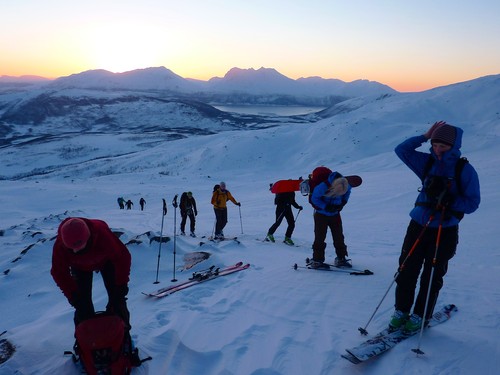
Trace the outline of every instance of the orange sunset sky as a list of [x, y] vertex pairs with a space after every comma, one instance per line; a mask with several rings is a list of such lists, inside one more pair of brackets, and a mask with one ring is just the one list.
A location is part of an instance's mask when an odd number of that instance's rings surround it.
[[33, 75], [55, 78], [93, 69], [104, 69], [115, 72], [158, 66], [164, 66], [182, 77], [206, 80], [216, 76], [221, 77], [231, 68], [273, 68], [292, 79], [314, 76], [339, 79], [349, 82], [359, 79], [366, 79], [386, 84], [400, 91], [419, 91], [489, 75], [500, 73], [500, 51], [498, 39], [500, 35], [500, 1], [427, 0], [409, 1], [354, 0], [350, 1], [322, 0], [142, 0], [100, 1], [48, 0], [28, 0], [16, 1], [0, 0], [0, 75], [12, 76]]

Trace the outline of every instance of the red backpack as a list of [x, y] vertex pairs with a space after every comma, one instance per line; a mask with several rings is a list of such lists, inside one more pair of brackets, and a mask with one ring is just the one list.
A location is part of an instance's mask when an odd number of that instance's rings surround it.
[[300, 192], [304, 195], [309, 195], [309, 203], [315, 208], [316, 208], [312, 202], [311, 199], [314, 189], [317, 186], [323, 182], [327, 181], [332, 171], [330, 168], [324, 167], [316, 167], [309, 176], [307, 180], [302, 181], [300, 184]]
[[75, 362], [80, 360], [87, 374], [92, 375], [104, 374], [109, 375], [119, 375], [130, 374], [132, 368], [138, 366], [141, 362], [138, 358], [137, 349], [132, 350], [132, 345], [130, 336], [125, 334], [125, 325], [122, 319], [115, 315], [108, 315], [104, 314], [96, 314], [93, 318], [83, 321], [76, 327], [75, 334], [76, 339], [75, 350], [76, 355], [74, 358]]

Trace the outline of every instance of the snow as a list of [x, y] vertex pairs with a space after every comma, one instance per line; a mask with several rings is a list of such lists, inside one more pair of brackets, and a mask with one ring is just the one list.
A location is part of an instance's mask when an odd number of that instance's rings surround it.
[[[167, 141], [146, 149], [136, 146], [136, 138], [99, 135], [99, 143], [95, 137], [71, 135], [79, 153], [71, 164], [60, 155], [61, 140], [18, 149], [16, 145], [0, 148], [2, 175], [49, 169], [50, 173], [17, 180], [0, 180], [2, 214], [0, 218], [0, 332], [15, 344], [17, 353], [0, 367], [0, 374], [79, 374], [78, 368], [62, 353], [73, 348], [73, 311], [51, 278], [51, 253], [58, 224], [69, 215], [103, 219], [115, 230], [124, 232], [120, 240], [142, 239], [142, 243], [127, 245], [133, 257], [129, 298], [133, 338], [142, 356], [150, 355], [154, 358], [132, 373], [139, 374], [273, 375], [278, 374], [497, 374], [500, 363], [498, 336], [500, 325], [500, 259], [496, 229], [500, 205], [498, 144], [500, 133], [498, 84], [491, 80], [479, 80], [467, 85], [482, 98], [475, 100], [462, 85], [410, 96], [402, 95], [379, 102], [358, 103], [357, 110], [342, 113], [313, 124], [286, 124], [270, 129], [231, 132]], [[418, 337], [411, 338], [375, 360], [355, 366], [340, 357], [344, 350], [361, 342], [358, 326], [364, 327], [390, 285], [397, 268], [397, 258], [420, 181], [395, 156], [393, 148], [405, 138], [424, 132], [434, 121], [445, 119], [465, 129], [463, 151], [480, 176], [482, 202], [478, 211], [462, 220], [457, 254], [451, 261], [437, 307], [454, 302], [459, 312], [448, 322], [424, 333], [420, 346], [426, 355], [418, 356], [410, 350], [418, 345]], [[360, 174], [364, 184], [353, 190], [350, 201], [343, 212], [345, 236], [354, 267], [374, 271], [372, 277], [291, 269], [311, 255], [313, 235], [312, 208], [298, 192], [296, 199], [305, 208], [298, 217], [293, 237], [298, 247], [289, 247], [281, 243], [286, 226], [284, 222], [276, 232], [277, 244], [260, 241], [274, 221], [273, 195], [268, 190], [270, 181], [305, 176], [322, 163], [344, 174]], [[157, 301], [140, 294], [173, 284], [174, 240], [162, 245], [158, 285], [154, 284], [160, 244], [149, 242], [145, 232], [160, 234], [163, 197], [169, 204], [162, 234], [172, 237], [181, 219], [170, 204], [175, 195], [190, 190], [198, 202], [197, 238], [178, 236], [175, 241], [176, 263], [182, 267], [184, 254], [207, 250], [212, 256], [189, 271], [176, 271], [178, 282], [186, 280], [192, 271], [213, 265], [222, 266], [242, 261], [252, 264], [247, 270], [196, 286]], [[213, 232], [214, 218], [210, 200], [213, 185], [223, 180], [241, 205], [241, 209], [229, 203], [229, 222], [224, 233], [238, 237], [242, 243], [198, 244]], [[370, 335], [385, 327], [393, 310], [393, 288], [368, 327]], [[99, 275], [95, 274], [94, 299], [97, 309], [105, 309], [106, 295]], [[120, 195], [135, 202], [133, 210], [119, 210], [115, 199]], [[107, 157], [93, 158], [94, 148], [100, 149], [107, 144]], [[331, 240], [326, 251], [328, 262], [335, 258]], [[140, 196], [147, 200], [145, 211], [139, 211]], [[471, 114], [479, 115], [475, 123]]]

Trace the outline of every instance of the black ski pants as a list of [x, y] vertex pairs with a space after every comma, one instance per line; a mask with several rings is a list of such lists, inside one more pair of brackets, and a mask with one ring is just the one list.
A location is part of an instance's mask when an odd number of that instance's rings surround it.
[[288, 226], [285, 235], [286, 237], [291, 238], [295, 227], [295, 223], [293, 214], [290, 204], [284, 205], [278, 205], [276, 208], [276, 220], [274, 224], [269, 228], [268, 233], [273, 235], [280, 225], [284, 217], [286, 219]]
[[314, 231], [315, 237], [313, 245], [313, 261], [324, 262], [325, 260], [325, 254], [326, 244], [325, 242], [328, 229], [330, 229], [332, 234], [333, 242], [337, 257], [342, 258], [348, 255], [344, 237], [342, 221], [340, 213], [333, 216], [328, 216], [315, 212], [314, 215]]
[[185, 228], [187, 220], [188, 216], [189, 217], [190, 223], [190, 231], [193, 232], [195, 231], [195, 216], [192, 210], [188, 210], [186, 211], [182, 211], [181, 214], [181, 221], [180, 226], [181, 232], [185, 232]]
[[216, 219], [215, 231], [215, 235], [221, 235], [223, 230], [227, 223], [227, 207], [225, 208], [214, 208], [215, 215]]
[[[414, 250], [412, 254], [408, 257], [409, 250], [412, 248], [424, 227], [412, 220], [409, 224], [403, 244], [401, 254], [399, 258], [399, 265], [405, 262], [403, 268], [396, 279], [397, 286], [396, 291], [395, 308], [400, 311], [409, 313], [414, 302], [413, 313], [423, 317], [432, 268], [434, 266], [434, 273], [430, 291], [428, 306], [426, 316], [426, 320], [432, 316], [437, 300], [439, 292], [443, 285], [443, 279], [448, 269], [448, 262], [455, 254], [458, 242], [458, 225], [450, 227], [442, 228], [439, 245], [437, 252], [435, 264], [433, 266], [433, 261], [436, 251], [436, 244], [438, 228], [427, 228], [424, 233], [419, 243]], [[415, 301], [416, 286], [420, 274], [420, 287]], [[423, 266], [423, 272], [419, 274]]]
[[[81, 322], [94, 316], [95, 312], [94, 306], [92, 298], [93, 272], [84, 271], [72, 268], [72, 275], [77, 284], [77, 291], [73, 297], [71, 302], [75, 309], [74, 319], [75, 327]], [[127, 306], [127, 300], [126, 296], [128, 292], [128, 286], [116, 286], [114, 281], [115, 270], [111, 262], [107, 262], [100, 272], [108, 295], [108, 302], [106, 306], [106, 311], [117, 315], [121, 317], [125, 323], [126, 329], [130, 330], [130, 315]]]

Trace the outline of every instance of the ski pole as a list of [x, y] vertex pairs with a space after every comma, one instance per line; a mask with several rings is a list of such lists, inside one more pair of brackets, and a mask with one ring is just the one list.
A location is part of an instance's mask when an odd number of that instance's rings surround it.
[[427, 222], [422, 229], [414, 243], [410, 249], [407, 255], [399, 267], [393, 279], [385, 293], [366, 324], [364, 327], [359, 327], [358, 329], [362, 335], [367, 335], [368, 333], [367, 328], [370, 323], [380, 307], [392, 287], [396, 281], [399, 275], [403, 271], [405, 264], [416, 248], [425, 232], [430, 224], [434, 219], [434, 212], [429, 218]]
[[173, 275], [172, 282], [176, 282], [178, 280], [175, 278], [176, 268], [176, 211], [178, 206], [177, 201], [177, 199], [178, 195], [176, 194], [173, 199], [172, 204], [174, 208], [174, 236], [173, 255]]
[[158, 278], [160, 261], [161, 255], [161, 248], [163, 240], [162, 236], [163, 230], [164, 218], [167, 213], [167, 208], [165, 199], [162, 199], [163, 201], [162, 220], [161, 225], [160, 238], [160, 242], [159, 247], [157, 264], [156, 277], [154, 284], [158, 284], [159, 282]]
[[243, 230], [242, 219], [241, 210], [241, 206], [237, 206], [239, 207], [240, 227], [241, 225], [241, 234], [243, 234]]
[[295, 218], [294, 223], [296, 223], [298, 217], [301, 211], [301, 209], [299, 209]]
[[436, 265], [437, 261], [437, 256], [440, 243], [442, 228], [442, 223], [445, 212], [446, 207], [444, 205], [441, 212], [436, 240], [434, 256], [432, 262], [432, 266], [430, 275], [428, 288], [426, 298], [420, 331], [418, 345], [416, 349], [412, 349], [417, 355], [421, 355], [425, 353], [421, 349], [421, 344], [423, 333], [425, 327], [425, 323], [428, 307], [430, 297], [430, 293]]

